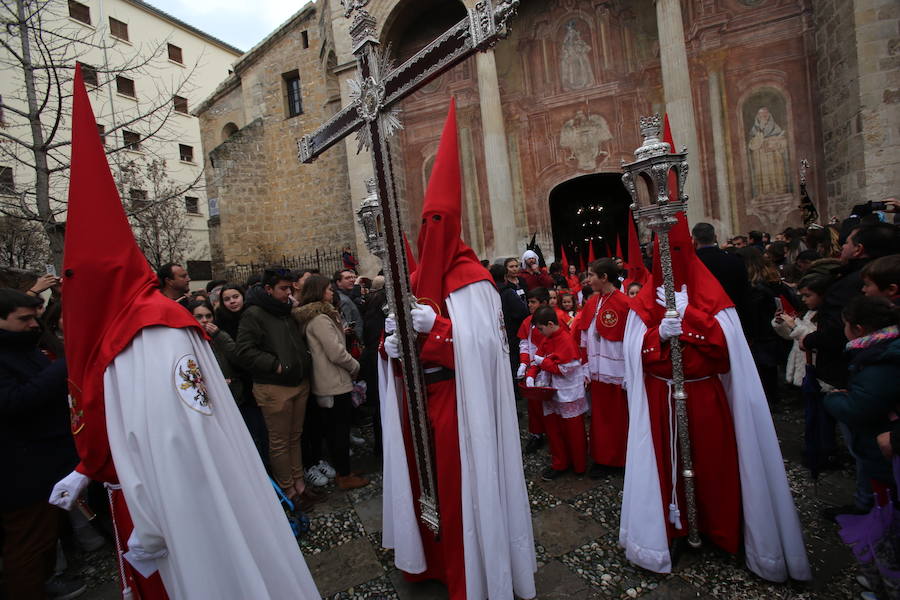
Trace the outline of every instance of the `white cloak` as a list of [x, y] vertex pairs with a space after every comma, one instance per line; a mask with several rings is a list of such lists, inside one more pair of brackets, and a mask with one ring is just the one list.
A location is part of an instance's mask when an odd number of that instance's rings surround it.
[[[725, 335], [731, 370], [720, 377], [728, 399], [733, 419], [737, 445], [742, 497], [744, 543], [748, 569], [768, 580], [783, 581], [789, 577], [799, 580], [810, 580], [811, 576], [800, 525], [786, 476], [779, 444], [760, 380], [734, 308], [726, 308], [715, 315]], [[629, 311], [624, 342], [629, 413], [627, 457], [619, 541], [630, 561], [654, 572], [670, 573], [671, 566], [661, 492], [650, 424], [641, 354], [646, 325], [634, 311]]]
[[[532, 598], [536, 595], [533, 575], [536, 565], [530, 508], [524, 476], [514, 393], [509, 368], [507, 341], [498, 294], [490, 283], [482, 281], [464, 287], [450, 294], [446, 302], [452, 326], [462, 483], [463, 535], [467, 596], [471, 600], [485, 599], [507, 600], [513, 597]], [[388, 361], [379, 360], [384, 454], [383, 547], [395, 549], [395, 566], [407, 572], [421, 574], [427, 567], [415, 512], [402, 433], [399, 395]]]
[[[144, 328], [106, 370], [104, 377], [106, 416], [109, 443], [119, 480], [141, 545], [149, 554], [167, 548], [168, 555], [155, 561], [169, 596], [174, 600], [233, 599], [273, 600], [321, 598], [318, 592], [253, 443], [208, 343], [194, 331], [161, 327]], [[196, 385], [198, 372], [190, 370], [189, 359], [200, 371], [206, 394]]]

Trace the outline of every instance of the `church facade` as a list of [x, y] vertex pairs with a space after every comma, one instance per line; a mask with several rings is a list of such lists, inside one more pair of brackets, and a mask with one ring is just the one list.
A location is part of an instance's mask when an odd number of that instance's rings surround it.
[[[900, 94], [898, 27], [900, 12], [891, 0], [522, 0], [508, 38], [452, 69], [401, 103], [403, 128], [392, 141], [392, 162], [408, 215], [418, 216], [450, 97], [456, 97], [463, 181], [463, 236], [481, 257], [517, 256], [534, 233], [549, 256], [565, 247], [571, 261], [593, 244], [597, 255], [614, 252], [625, 223], [629, 199], [621, 183], [621, 166], [640, 144], [639, 116], [668, 113], [676, 145], [689, 151], [689, 219], [713, 222], [722, 237], [754, 229], [774, 232], [800, 224], [800, 161], [808, 160], [807, 189], [823, 220], [844, 216], [851, 205], [896, 194], [898, 185]], [[280, 256], [351, 244], [357, 239], [353, 210], [366, 195], [365, 180], [373, 174], [370, 159], [351, 136], [308, 166], [296, 160], [296, 141], [350, 101], [348, 80], [357, 76], [341, 1], [320, 0], [304, 9], [237, 62], [232, 76], [198, 109], [207, 157], [208, 196], [216, 200], [218, 211], [211, 224], [214, 259], [220, 266], [257, 260], [268, 243]], [[366, 8], [377, 19], [381, 42], [399, 65], [466, 15], [466, 0], [371, 0]], [[364, 270], [378, 267], [359, 244]], [[418, 234], [417, 218], [407, 219], [410, 240]]]

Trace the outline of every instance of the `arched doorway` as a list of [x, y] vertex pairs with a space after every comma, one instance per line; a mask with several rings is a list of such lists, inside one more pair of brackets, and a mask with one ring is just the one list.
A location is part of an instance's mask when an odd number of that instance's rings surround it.
[[599, 173], [572, 178], [554, 187], [549, 196], [549, 205], [554, 248], [558, 261], [562, 258], [559, 249], [564, 249], [570, 263], [587, 265], [590, 243], [594, 244], [595, 258], [615, 255], [617, 238], [620, 242], [624, 253], [627, 249], [627, 231], [626, 224], [631, 198], [621, 180], [621, 175], [614, 173]]

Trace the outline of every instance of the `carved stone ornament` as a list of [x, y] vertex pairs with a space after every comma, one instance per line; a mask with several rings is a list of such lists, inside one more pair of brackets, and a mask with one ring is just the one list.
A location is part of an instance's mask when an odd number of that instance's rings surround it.
[[369, 0], [340, 0], [341, 5], [345, 8], [344, 16], [348, 19], [355, 10], [364, 8], [369, 2]]

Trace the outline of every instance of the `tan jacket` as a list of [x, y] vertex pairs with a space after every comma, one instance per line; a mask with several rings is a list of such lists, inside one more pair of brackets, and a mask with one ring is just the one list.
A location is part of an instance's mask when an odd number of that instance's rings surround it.
[[346, 350], [344, 333], [331, 315], [327, 314], [324, 303], [317, 302], [294, 309], [293, 315], [305, 329], [306, 340], [312, 359], [312, 373], [311, 392], [317, 396], [332, 396], [351, 392], [353, 388], [353, 379], [359, 372], [359, 363]]

